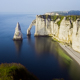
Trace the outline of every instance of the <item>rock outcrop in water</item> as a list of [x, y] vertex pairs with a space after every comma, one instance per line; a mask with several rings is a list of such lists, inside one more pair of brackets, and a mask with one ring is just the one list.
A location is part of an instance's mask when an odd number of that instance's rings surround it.
[[13, 40], [22, 40], [23, 39], [21, 29], [19, 23], [17, 23], [17, 26], [16, 26], [14, 35]]
[[[35, 25], [35, 36], [53, 36], [53, 38], [55, 38], [59, 41], [65, 42], [71, 44], [73, 49], [79, 52], [80, 52], [80, 16], [59, 16], [61, 15], [57, 16], [43, 15], [37, 15], [36, 18], [35, 22], [33, 21], [35, 23], [31, 23], [30, 27], [33, 27], [31, 26]], [[28, 32], [29, 30], [29, 33], [31, 28], [30, 28], [26, 31]]]

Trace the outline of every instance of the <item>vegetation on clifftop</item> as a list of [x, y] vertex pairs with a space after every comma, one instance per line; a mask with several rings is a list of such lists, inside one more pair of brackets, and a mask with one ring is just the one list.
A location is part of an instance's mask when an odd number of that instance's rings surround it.
[[58, 19], [60, 19], [57, 23], [58, 26], [60, 26], [61, 22], [65, 16], [67, 18], [65, 18], [68, 22], [69, 20], [71, 24], [71, 28], [73, 28], [73, 23], [71, 22], [78, 20], [76, 19], [80, 19], [80, 15], [70, 15], [66, 16], [60, 15], [39, 15], [40, 18], [47, 19], [51, 21], [55, 21], [54, 22]]
[[55, 22], [57, 19], [61, 19], [57, 22], [58, 25], [59, 27], [62, 20], [64, 17], [65, 16], [60, 15], [56, 16], [58, 15], [39, 15], [39, 17], [46, 19], [48, 19]]
[[[80, 16], [78, 15], [70, 15], [66, 16], [60, 15], [56, 16], [58, 15], [39, 15], [39, 17], [46, 19], [50, 19], [51, 21], [55, 21], [60, 18], [62, 20], [65, 16], [66, 18], [66, 20], [71, 20], [75, 21], [79, 18], [80, 20]], [[60, 20], [60, 22], [61, 22], [61, 21]]]
[[0, 67], [0, 80], [37, 80], [37, 78], [27, 71], [27, 70], [23, 65], [14, 63], [9, 64], [5, 63], [3, 64], [1, 64]]
[[54, 21], [55, 21], [60, 17], [55, 15], [53, 16], [51, 16], [51, 20]]
[[71, 20], [75, 21], [79, 18], [80, 20], [80, 16], [76, 15], [68, 15], [67, 17], [66, 15], [66, 20]]
[[[35, 76], [30, 73], [23, 65], [15, 63], [3, 63], [5, 64], [0, 64], [0, 80], [38, 80]], [[65, 80], [62, 78], [60, 79], [52, 79], [55, 80]]]
[[59, 27], [62, 20], [63, 20], [64, 16], [61, 16], [59, 17], [60, 19], [57, 23]]

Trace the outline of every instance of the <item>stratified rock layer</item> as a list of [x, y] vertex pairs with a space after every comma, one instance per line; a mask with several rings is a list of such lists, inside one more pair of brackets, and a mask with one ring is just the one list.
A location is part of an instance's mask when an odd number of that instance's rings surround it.
[[16, 26], [14, 35], [13, 40], [22, 40], [23, 38], [22, 39], [22, 34], [21, 29], [19, 23], [17, 23], [17, 26]]

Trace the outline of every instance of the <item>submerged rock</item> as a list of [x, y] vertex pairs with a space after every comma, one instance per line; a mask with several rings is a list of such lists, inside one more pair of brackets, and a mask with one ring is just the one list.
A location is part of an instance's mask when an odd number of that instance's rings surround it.
[[17, 23], [17, 26], [16, 26], [14, 35], [13, 40], [22, 40], [23, 39], [21, 29], [19, 23]]

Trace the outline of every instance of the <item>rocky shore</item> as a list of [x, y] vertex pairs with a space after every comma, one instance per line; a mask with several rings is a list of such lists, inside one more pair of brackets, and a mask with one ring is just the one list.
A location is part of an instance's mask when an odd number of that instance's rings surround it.
[[80, 66], [80, 53], [78, 52], [77, 52], [70, 47], [66, 45], [64, 45], [60, 43], [58, 44], [71, 56]]

